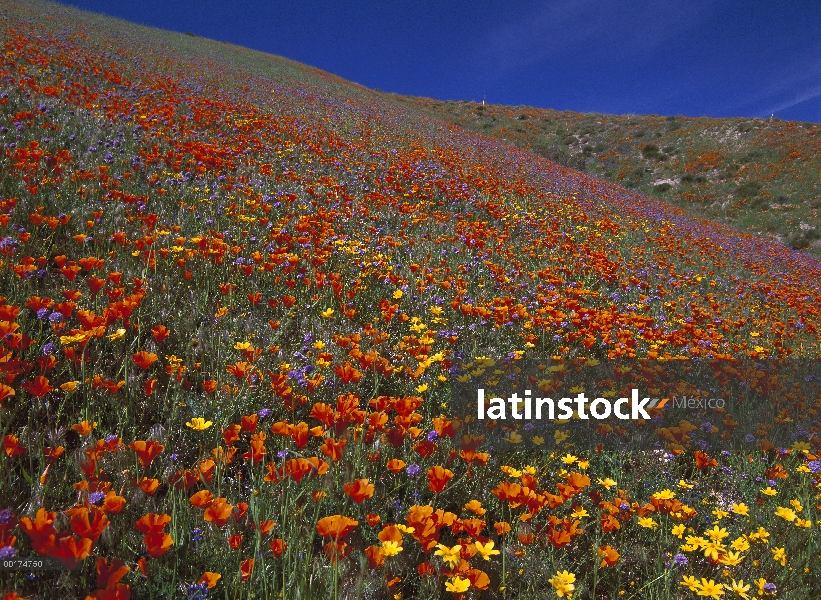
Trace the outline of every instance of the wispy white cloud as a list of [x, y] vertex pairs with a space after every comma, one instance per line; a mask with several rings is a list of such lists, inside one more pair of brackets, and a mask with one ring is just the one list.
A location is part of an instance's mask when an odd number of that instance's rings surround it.
[[554, 0], [533, 11], [513, 16], [510, 21], [489, 32], [479, 52], [483, 59], [489, 62], [492, 71], [502, 71], [543, 61], [549, 57], [575, 51], [593, 57], [608, 57], [612, 59], [625, 59], [637, 53], [645, 53], [664, 42], [681, 35], [709, 14], [712, 0], [692, 0], [685, 2], [674, 2], [670, 0], [636, 0], [628, 3], [617, 0]]

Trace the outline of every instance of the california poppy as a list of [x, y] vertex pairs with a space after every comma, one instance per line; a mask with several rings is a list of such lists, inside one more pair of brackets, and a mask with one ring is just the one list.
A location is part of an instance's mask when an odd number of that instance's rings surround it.
[[320, 536], [337, 540], [343, 539], [353, 531], [357, 527], [359, 523], [355, 520], [348, 517], [337, 514], [320, 519], [315, 526]]
[[144, 441], [138, 440], [129, 444], [129, 447], [135, 451], [143, 469], [147, 468], [162, 451], [165, 447], [153, 440]]
[[374, 494], [374, 485], [366, 478], [362, 479], [358, 479], [344, 485], [343, 488], [344, 493], [353, 499], [357, 504], [361, 503], [366, 499], [371, 498]]

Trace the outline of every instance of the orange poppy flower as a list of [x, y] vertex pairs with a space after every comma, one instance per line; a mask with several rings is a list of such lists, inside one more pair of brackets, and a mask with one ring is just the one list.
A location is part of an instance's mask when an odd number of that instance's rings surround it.
[[137, 485], [142, 491], [149, 495], [153, 495], [159, 487], [159, 480], [151, 478], [147, 478], [143, 477], [138, 480]]
[[93, 543], [91, 539], [83, 537], [78, 538], [70, 534], [61, 534], [47, 549], [46, 554], [51, 557], [57, 559], [67, 570], [73, 570], [83, 560], [88, 557], [91, 551]]
[[615, 565], [618, 561], [620, 557], [619, 553], [609, 545], [606, 545], [600, 548], [599, 548], [597, 552], [599, 556], [603, 557], [601, 564], [602, 567], [609, 567]]
[[156, 325], [151, 331], [155, 341], [157, 344], [161, 344], [166, 338], [170, 332], [164, 325]]
[[0, 383], [0, 404], [6, 399], [10, 397], [15, 395], [15, 390], [7, 385]]
[[240, 566], [241, 582], [246, 582], [250, 576], [253, 569], [254, 564], [255, 560], [250, 558], [243, 561]]
[[337, 514], [320, 519], [317, 523], [316, 528], [320, 536], [337, 540], [343, 539], [353, 531], [359, 525], [358, 521], [348, 517]]
[[205, 572], [199, 580], [198, 583], [205, 583], [208, 589], [214, 588], [221, 577], [221, 574], [212, 572]]
[[365, 516], [367, 521], [370, 526], [375, 526], [380, 523], [381, 519], [380, 515], [379, 515], [375, 513], [369, 513], [369, 514]]
[[189, 501], [192, 505], [200, 508], [204, 508], [211, 504], [213, 498], [213, 494], [208, 490], [201, 490], [190, 497]]
[[265, 535], [269, 534], [276, 525], [275, 522], [269, 519], [270, 520], [260, 521], [258, 528], [261, 535]]
[[229, 537], [228, 541], [229, 545], [232, 549], [238, 549], [241, 545], [243, 537], [241, 534], [236, 534]]
[[327, 438], [324, 443], [320, 447], [320, 449], [324, 455], [328, 456], [333, 462], [337, 462], [341, 459], [346, 443], [345, 439], [338, 441], [333, 438]]
[[241, 417], [241, 426], [242, 430], [247, 431], [252, 433], [256, 431], [258, 420], [258, 414], [255, 414], [250, 415]]
[[358, 479], [343, 486], [344, 493], [353, 499], [357, 503], [362, 503], [365, 499], [370, 498], [374, 495], [374, 485], [370, 483], [366, 477], [362, 479]]
[[28, 516], [24, 516], [19, 519], [20, 528], [30, 537], [34, 550], [41, 554], [45, 554], [47, 546], [54, 540], [56, 533], [53, 523], [57, 513], [47, 511], [43, 508], [39, 508], [33, 522]]
[[509, 523], [505, 522], [495, 522], [494, 527], [498, 535], [503, 535], [510, 532], [512, 529]]
[[219, 527], [223, 527], [231, 515], [234, 506], [228, 503], [226, 498], [215, 498], [206, 508], [204, 514], [204, 519], [209, 522], [212, 522]]
[[130, 448], [135, 451], [143, 469], [147, 468], [162, 451], [165, 447], [153, 440], [144, 441], [138, 440], [129, 444]]
[[37, 376], [31, 381], [23, 384], [23, 389], [35, 397], [39, 398], [44, 396], [54, 389], [49, 383], [49, 379], [43, 376]]
[[695, 451], [695, 459], [697, 468], [701, 470], [706, 470], [707, 468], [717, 466], [718, 464], [716, 460], [711, 458], [705, 453], [701, 451]]
[[144, 535], [144, 541], [148, 553], [151, 557], [156, 558], [164, 554], [173, 544], [173, 538], [168, 534], [161, 531], [149, 533]]
[[134, 525], [137, 529], [145, 534], [160, 532], [171, 522], [171, 516], [166, 514], [162, 514], [148, 513], [139, 519]]
[[384, 550], [379, 546], [372, 545], [365, 548], [365, 553], [370, 569], [378, 569], [384, 566]]
[[97, 541], [102, 533], [109, 526], [109, 521], [104, 510], [95, 506], [87, 507], [78, 506], [64, 512], [70, 519], [72, 531], [79, 536], [88, 538], [95, 542]]
[[124, 562], [118, 559], [112, 559], [110, 563], [101, 555], [96, 561], [97, 581], [97, 586], [100, 590], [104, 590], [114, 588], [115, 586], [130, 569]]
[[124, 497], [119, 496], [113, 491], [108, 491], [103, 501], [102, 507], [105, 512], [108, 513], [116, 514], [121, 512], [126, 502]]
[[270, 545], [272, 552], [275, 557], [280, 557], [284, 552], [287, 548], [287, 543], [280, 538], [275, 538], [271, 540]]
[[3, 437], [3, 448], [6, 454], [10, 458], [25, 453], [28, 449], [20, 445], [18, 437], [12, 434], [8, 434]]
[[435, 493], [441, 492], [447, 484], [454, 476], [453, 472], [440, 466], [434, 466], [427, 471], [429, 489]]
[[132, 355], [132, 360], [139, 368], [143, 369], [147, 369], [158, 360], [158, 356], [153, 353], [145, 351], [141, 351]]
[[400, 459], [389, 459], [386, 466], [389, 470], [395, 474], [397, 474], [405, 467], [407, 463]]

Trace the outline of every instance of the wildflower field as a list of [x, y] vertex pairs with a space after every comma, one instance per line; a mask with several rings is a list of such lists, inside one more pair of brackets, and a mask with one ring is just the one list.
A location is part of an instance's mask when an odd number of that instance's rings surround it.
[[[462, 130], [380, 94], [309, 67], [227, 44], [144, 28], [46, 3], [1, 1], [0, 6], [0, 425], [0, 593], [5, 598], [370, 598], [805, 599], [821, 597], [820, 461], [821, 263], [817, 258], [689, 215], [680, 209], [559, 165], [493, 138]], [[800, 365], [810, 373], [786, 387], [767, 422], [745, 422], [743, 410], [693, 410], [670, 422], [664, 407], [628, 424], [600, 423], [590, 444], [570, 435], [576, 418], [552, 422], [547, 433], [455, 414], [458, 386], [492, 387], [508, 374], [534, 368], [533, 388], [559, 392], [567, 372], [616, 362], [708, 364], [723, 382], [741, 373], [738, 363]], [[774, 390], [775, 377], [742, 378], [741, 388], [757, 392]], [[644, 449], [619, 447], [632, 430], [653, 438]], [[25, 567], [13, 560], [42, 558], [56, 568]], [[624, 393], [614, 379], [604, 397]]]
[[821, 204], [821, 166], [817, 160], [821, 147], [821, 123], [785, 121], [776, 118], [721, 118], [644, 115], [614, 115], [448, 101], [391, 95], [393, 99], [418, 108], [435, 117], [468, 129], [496, 137], [560, 163], [676, 205], [695, 215], [719, 221], [741, 230], [772, 238], [792, 247], [821, 256], [821, 228], [818, 221]]

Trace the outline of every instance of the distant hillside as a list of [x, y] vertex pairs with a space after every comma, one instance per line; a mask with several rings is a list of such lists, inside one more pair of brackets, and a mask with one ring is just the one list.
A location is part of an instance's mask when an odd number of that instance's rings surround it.
[[778, 119], [723, 119], [644, 115], [610, 115], [436, 100], [422, 98], [395, 96], [398, 100], [422, 108], [430, 114], [469, 130], [504, 139], [556, 162], [672, 203], [697, 215], [720, 221], [747, 232], [773, 237], [795, 249], [806, 249], [821, 256], [821, 134], [821, 124], [783, 121]]

